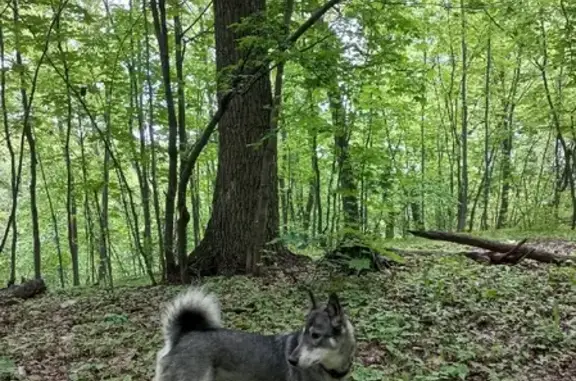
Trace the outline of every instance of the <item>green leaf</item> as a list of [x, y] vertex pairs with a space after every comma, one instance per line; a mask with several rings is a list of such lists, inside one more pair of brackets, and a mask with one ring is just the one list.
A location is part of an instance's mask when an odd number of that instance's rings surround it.
[[369, 259], [365, 258], [353, 258], [355, 259], [350, 259], [347, 263], [350, 268], [357, 271], [368, 270], [371, 268], [371, 262]]
[[14, 374], [16, 370], [16, 366], [14, 362], [10, 359], [6, 357], [0, 357], [0, 376], [9, 376]]

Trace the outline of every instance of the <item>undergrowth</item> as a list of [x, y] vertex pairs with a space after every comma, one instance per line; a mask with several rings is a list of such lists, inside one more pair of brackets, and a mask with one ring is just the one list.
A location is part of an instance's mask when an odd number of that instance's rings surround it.
[[[449, 255], [408, 257], [405, 265], [377, 274], [349, 277], [301, 271], [298, 275], [299, 283], [309, 285], [319, 297], [330, 291], [338, 291], [355, 325], [359, 348], [353, 376], [355, 381], [384, 380], [438, 381], [443, 380], [576, 380], [576, 272], [573, 268], [526, 264], [513, 267], [479, 265], [465, 258]], [[152, 380], [155, 356], [162, 343], [159, 327], [159, 315], [162, 304], [180, 291], [182, 287], [126, 286], [112, 290], [76, 289], [52, 292], [45, 296], [0, 309], [0, 379], [57, 380]], [[288, 276], [275, 275], [261, 278], [238, 277], [205, 279], [204, 283], [219, 295], [224, 311], [223, 318], [226, 326], [263, 333], [275, 333], [299, 328], [308, 304], [305, 292]], [[428, 242], [428, 247], [442, 244]], [[418, 241], [411, 241], [412, 245], [418, 247]]]

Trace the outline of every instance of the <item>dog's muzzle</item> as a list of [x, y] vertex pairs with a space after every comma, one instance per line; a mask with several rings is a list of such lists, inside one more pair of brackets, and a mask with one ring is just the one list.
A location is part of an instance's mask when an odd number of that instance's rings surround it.
[[298, 365], [298, 359], [293, 357], [294, 356], [290, 356], [288, 359], [289, 364], [295, 367]]

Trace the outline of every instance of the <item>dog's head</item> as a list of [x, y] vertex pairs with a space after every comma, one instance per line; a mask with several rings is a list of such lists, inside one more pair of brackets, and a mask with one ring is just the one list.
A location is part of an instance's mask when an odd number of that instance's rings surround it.
[[300, 335], [298, 345], [291, 353], [288, 360], [291, 365], [302, 368], [307, 368], [319, 364], [328, 369], [340, 369], [349, 363], [352, 353], [355, 349], [355, 342], [353, 328], [345, 312], [340, 303], [338, 296], [334, 293], [330, 294], [327, 303], [318, 306], [312, 293], [310, 292], [312, 305], [306, 319], [306, 323]]

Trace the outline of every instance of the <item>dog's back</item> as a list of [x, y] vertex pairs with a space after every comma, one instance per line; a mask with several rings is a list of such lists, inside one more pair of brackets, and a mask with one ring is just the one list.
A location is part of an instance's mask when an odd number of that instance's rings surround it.
[[254, 381], [285, 380], [290, 371], [284, 352], [290, 340], [295, 340], [291, 335], [271, 336], [266, 336], [240, 331], [222, 329], [210, 331], [190, 332], [183, 336], [180, 340], [162, 360], [162, 377], [156, 381]]

